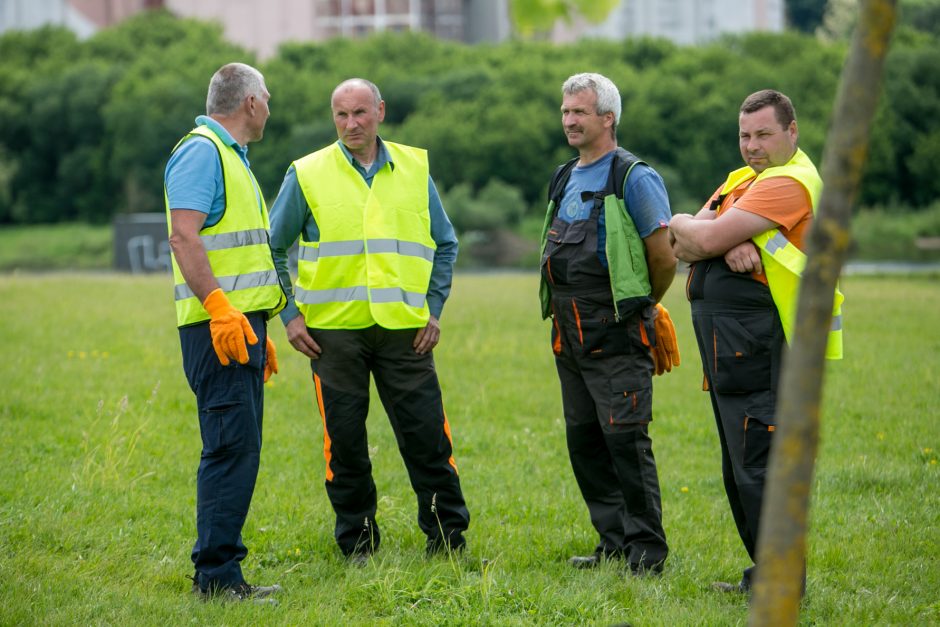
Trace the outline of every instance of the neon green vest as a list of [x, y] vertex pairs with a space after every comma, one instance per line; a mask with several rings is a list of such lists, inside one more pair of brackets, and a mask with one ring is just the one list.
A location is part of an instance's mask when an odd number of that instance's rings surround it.
[[[795, 322], [800, 280], [806, 264], [806, 255], [786, 238], [779, 229], [775, 228], [751, 238], [761, 251], [761, 257], [771, 294], [778, 311], [787, 341], [791, 342]], [[798, 149], [790, 161], [782, 166], [768, 168], [756, 177], [755, 182], [772, 177], [788, 176], [799, 182], [809, 193], [814, 215], [822, 189], [822, 181], [813, 163], [802, 150]], [[832, 322], [827, 343], [826, 358], [833, 360], [843, 359], [842, 333], [842, 304], [845, 298], [837, 286], [834, 294]], [[755, 176], [754, 170], [747, 166], [730, 173], [720, 193], [724, 195]]]
[[319, 242], [300, 241], [295, 299], [308, 327], [326, 329], [359, 329], [377, 324], [388, 329], [420, 328], [426, 325], [430, 316], [426, 300], [436, 246], [431, 236], [428, 189], [429, 168], [426, 151], [385, 141], [391, 160], [376, 173], [370, 187], [352, 165], [337, 142], [294, 162], [298, 182], [320, 232]]
[[[178, 143], [174, 151], [187, 140], [197, 135], [208, 138], [217, 148], [220, 156], [225, 190], [225, 210], [219, 222], [200, 231], [200, 236], [213, 272], [219, 284], [234, 307], [244, 313], [264, 311], [271, 317], [283, 308], [286, 302], [274, 265], [269, 246], [269, 225], [267, 209], [254, 177], [232, 147], [225, 145], [213, 131], [204, 125], [193, 130]], [[209, 320], [209, 315], [183, 278], [175, 257], [171, 255], [175, 285], [174, 292], [178, 326], [182, 327]], [[169, 202], [165, 193], [168, 227], [171, 223]]]

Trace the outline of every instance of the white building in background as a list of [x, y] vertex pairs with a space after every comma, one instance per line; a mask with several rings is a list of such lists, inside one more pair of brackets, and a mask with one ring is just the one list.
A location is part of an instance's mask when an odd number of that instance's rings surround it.
[[[0, 0], [0, 32], [13, 29], [31, 29], [46, 24], [58, 24], [69, 28], [82, 38], [149, 8], [163, 7], [180, 16], [216, 21], [222, 24], [226, 38], [257, 53], [263, 58], [273, 56], [281, 43], [288, 41], [320, 41], [339, 36], [355, 38], [386, 31], [423, 31], [444, 39], [474, 43], [484, 41], [501, 41], [510, 37], [509, 0]], [[559, 44], [585, 37], [620, 39], [637, 36], [663, 37], [680, 44], [696, 44], [712, 40], [724, 33], [735, 33], [759, 30], [780, 32], [784, 27], [784, 0], [622, 0], [602, 24], [591, 24], [582, 19], [557, 23], [549, 38]]]
[[680, 45], [698, 44], [708, 42], [726, 33], [741, 33], [755, 31], [781, 32], [785, 27], [784, 0], [622, 0], [602, 24], [590, 24], [583, 20], [576, 20], [571, 24], [559, 22], [552, 33], [552, 40], [558, 42], [572, 41], [584, 37], [596, 37], [612, 39], [645, 36], [666, 38]]
[[49, 24], [65, 26], [82, 38], [149, 8], [166, 8], [176, 15], [220, 22], [228, 40], [255, 51], [262, 57], [272, 57], [279, 44], [288, 41], [320, 41], [339, 36], [355, 38], [386, 31], [424, 31], [441, 38], [469, 43], [504, 40], [510, 36], [508, 0], [0, 0], [0, 32], [13, 29], [26, 30]]

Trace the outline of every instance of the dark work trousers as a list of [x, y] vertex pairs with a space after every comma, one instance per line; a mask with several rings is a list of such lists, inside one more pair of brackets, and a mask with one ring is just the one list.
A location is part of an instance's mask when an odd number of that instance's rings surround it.
[[569, 224], [556, 218], [551, 227], [542, 271], [552, 286], [553, 329], [552, 340], [561, 387], [569, 456], [577, 482], [599, 536], [596, 552], [628, 558], [632, 569], [660, 569], [669, 551], [663, 526], [660, 489], [648, 426], [652, 418], [652, 385], [653, 361], [649, 348], [642, 341], [643, 333], [653, 338], [652, 311], [650, 306], [616, 321], [609, 274], [597, 258], [597, 217], [600, 209], [596, 206], [590, 219]]
[[419, 356], [412, 347], [417, 329], [393, 330], [374, 326], [356, 330], [308, 330], [322, 350], [320, 358], [311, 361], [317, 399], [324, 426], [324, 453], [326, 460], [326, 490], [336, 515], [335, 538], [344, 555], [373, 552], [379, 547], [381, 535], [376, 520], [377, 496], [368, 449], [366, 422], [370, 401], [369, 382], [371, 374], [392, 427], [417, 500], [419, 528], [427, 535], [427, 550], [464, 547], [463, 532], [468, 528], [470, 516], [463, 497], [453, 453], [450, 430], [444, 411], [440, 388], [431, 352]]
[[248, 346], [249, 362], [245, 366], [233, 361], [227, 368], [221, 365], [212, 345], [208, 322], [179, 328], [184, 370], [189, 384], [196, 396], [202, 442], [202, 450], [197, 476], [197, 537], [191, 556], [200, 588], [204, 591], [235, 586], [244, 581], [240, 565], [248, 551], [241, 539], [241, 532], [248, 512], [258, 473], [262, 440], [263, 405], [263, 375], [266, 335], [266, 313], [249, 313], [247, 317], [258, 338], [258, 343]]
[[[752, 278], [750, 273], [734, 273], [722, 258], [696, 262], [690, 270], [687, 286], [687, 294], [691, 302], [693, 325], [700, 352], [721, 446], [723, 483], [739, 535], [752, 561], [756, 559], [758, 534], [768, 459], [775, 427], [775, 405], [785, 339], [779, 316], [768, 287]], [[747, 568], [741, 582], [750, 586], [753, 568]]]

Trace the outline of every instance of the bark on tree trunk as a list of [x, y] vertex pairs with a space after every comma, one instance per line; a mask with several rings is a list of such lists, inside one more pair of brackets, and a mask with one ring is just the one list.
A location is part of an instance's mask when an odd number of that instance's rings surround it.
[[843, 71], [822, 165], [824, 188], [807, 246], [808, 258], [801, 285], [793, 345], [786, 356], [778, 399], [777, 416], [778, 430], [771, 455], [759, 533], [757, 577], [748, 625], [797, 625], [805, 564], [807, 516], [817, 448], [825, 350], [831, 319], [834, 289], [848, 250], [850, 218], [867, 154], [869, 130], [880, 93], [884, 61], [895, 20], [896, 0], [863, 0], [849, 55]]

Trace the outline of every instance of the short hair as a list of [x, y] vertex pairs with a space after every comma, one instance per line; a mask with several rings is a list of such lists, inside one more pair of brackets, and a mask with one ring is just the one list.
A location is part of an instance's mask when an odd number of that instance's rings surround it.
[[261, 97], [265, 90], [264, 79], [262, 75], [257, 69], [242, 63], [230, 63], [220, 68], [212, 77], [210, 81], [206, 103], [206, 109], [207, 115], [219, 114], [226, 115], [235, 112], [245, 99], [249, 96]]
[[562, 94], [567, 95], [575, 94], [588, 89], [593, 90], [597, 96], [596, 105], [596, 113], [600, 115], [613, 112], [615, 116], [615, 125], [619, 124], [622, 108], [620, 93], [616, 86], [609, 78], [597, 73], [581, 73], [570, 76], [564, 83], [562, 87]]
[[349, 87], [368, 87], [373, 94], [374, 104], [377, 108], [382, 101], [382, 98], [378, 87], [372, 82], [366, 79], [360, 78], [350, 78], [340, 83], [333, 91], [331, 97], [331, 102], [333, 96], [342, 89]]
[[775, 116], [781, 127], [785, 129], [789, 127], [791, 122], [796, 121], [796, 116], [794, 108], [790, 99], [784, 94], [778, 91], [770, 89], [766, 89], [754, 93], [750, 95], [745, 99], [740, 108], [740, 113], [745, 114], [753, 113], [768, 106], [772, 106], [775, 112]]

